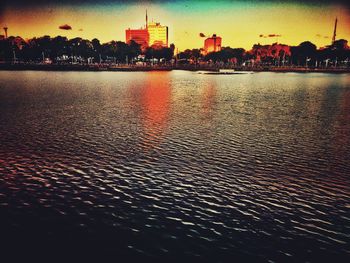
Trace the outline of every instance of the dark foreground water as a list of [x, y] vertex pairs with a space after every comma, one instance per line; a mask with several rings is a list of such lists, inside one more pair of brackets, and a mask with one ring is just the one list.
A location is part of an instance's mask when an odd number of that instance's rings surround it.
[[98, 259], [94, 262], [128, 262], [132, 259], [161, 262], [188, 260], [202, 262], [324, 262], [349, 262], [350, 254], [350, 75], [257, 73], [249, 75], [202, 75], [191, 72], [150, 72], [146, 73], [90, 72], [3, 72], [0, 76], [0, 228], [1, 250], [11, 257], [42, 257], [50, 260], [60, 258], [65, 262], [73, 257], [80, 259]]

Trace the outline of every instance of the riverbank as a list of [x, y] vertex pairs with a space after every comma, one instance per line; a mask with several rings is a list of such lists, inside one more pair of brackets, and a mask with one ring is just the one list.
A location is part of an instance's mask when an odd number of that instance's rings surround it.
[[[99, 64], [52, 64], [30, 63], [2, 63], [0, 66], [0, 70], [29, 70], [52, 71], [166, 71], [177, 70], [200, 71], [218, 71], [226, 67], [215, 65], [147, 65], [143, 66], [133, 65], [121, 65]], [[350, 73], [350, 68], [316, 68], [302, 67], [288, 66], [284, 67], [260, 66], [255, 67], [245, 66], [241, 66], [235, 67], [231, 66], [230, 68], [239, 71], [268, 72], [292, 72], [307, 73], [311, 72], [330, 73]]]

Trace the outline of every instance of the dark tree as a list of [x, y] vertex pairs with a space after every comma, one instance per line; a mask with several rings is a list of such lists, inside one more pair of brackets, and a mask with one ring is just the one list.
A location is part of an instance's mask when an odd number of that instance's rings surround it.
[[291, 47], [291, 58], [294, 65], [303, 65], [303, 66], [308, 64], [308, 61], [315, 61], [317, 52], [316, 53], [317, 49], [315, 45], [309, 41], [305, 41], [295, 47]]
[[174, 52], [175, 51], [171, 48], [165, 47], [158, 47], [154, 46], [156, 47], [150, 47], [146, 49], [145, 55], [146, 59], [155, 59], [159, 60], [164, 59], [165, 61], [169, 61], [173, 58]]

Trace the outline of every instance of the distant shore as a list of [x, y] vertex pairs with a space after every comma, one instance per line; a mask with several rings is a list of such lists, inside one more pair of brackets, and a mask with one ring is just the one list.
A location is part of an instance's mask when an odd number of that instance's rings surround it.
[[310, 72], [329, 73], [350, 73], [350, 68], [315, 68], [309, 67], [287, 66], [282, 67], [272, 66], [234, 66], [204, 65], [147, 65], [143, 66], [133, 65], [122, 65], [100, 64], [53, 64], [31, 63], [0, 63], [0, 70], [28, 70], [51, 71], [166, 71], [177, 70], [200, 71], [218, 71], [221, 69], [225, 69], [229, 68], [238, 71], [268, 72], [293, 72], [306, 73]]

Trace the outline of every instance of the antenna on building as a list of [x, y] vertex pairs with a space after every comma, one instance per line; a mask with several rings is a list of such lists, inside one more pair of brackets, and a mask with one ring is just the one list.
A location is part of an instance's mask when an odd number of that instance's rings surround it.
[[148, 27], [148, 19], [147, 8], [146, 11], [146, 30]]
[[333, 36], [332, 39], [332, 43], [333, 45], [336, 39], [336, 35], [337, 23], [337, 17], [335, 21]]
[[5, 34], [5, 39], [9, 38], [8, 37], [7, 30], [8, 32], [8, 27], [6, 26], [4, 27], [3, 27]]

